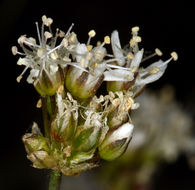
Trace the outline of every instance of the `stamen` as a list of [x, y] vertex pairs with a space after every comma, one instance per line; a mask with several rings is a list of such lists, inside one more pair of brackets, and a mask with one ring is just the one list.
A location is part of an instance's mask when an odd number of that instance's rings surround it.
[[88, 34], [89, 36], [87, 43], [88, 46], [90, 43], [91, 38], [93, 38], [96, 34], [95, 30], [90, 30]]
[[42, 44], [41, 40], [39, 27], [38, 22], [34, 23], [36, 24], [36, 27], [39, 41], [40, 46], [42, 46]]
[[67, 32], [65, 36], [67, 36], [71, 33], [70, 32], [72, 29], [74, 25], [74, 23], [72, 23]]
[[26, 45], [33, 46], [39, 48], [41, 47], [38, 45], [25, 40], [25, 41], [22, 42], [26, 44]]
[[17, 55], [18, 50], [16, 46], [12, 46], [11, 50], [13, 55]]
[[16, 54], [22, 55], [26, 55], [24, 53], [18, 52], [18, 50], [16, 46], [12, 46], [11, 50], [13, 55], [18, 55]]
[[44, 35], [46, 39], [46, 40], [50, 38], [52, 38], [52, 34], [50, 32], [46, 31], [45, 31]]
[[143, 62], [147, 60], [152, 58], [153, 57], [157, 55], [158, 56], [162, 56], [163, 54], [160, 49], [156, 48], [155, 51], [156, 52], [152, 54], [144, 58], [143, 58], [141, 62]]
[[105, 36], [104, 39], [104, 43], [106, 44], [110, 44], [110, 37], [109, 36]]
[[175, 62], [176, 61], [178, 60], [178, 54], [176, 52], [173, 52], [172, 51], [171, 56]]
[[53, 52], [57, 49], [58, 49], [62, 46], [64, 45], [62, 43], [59, 45], [47, 52], [48, 55]]
[[139, 31], [139, 27], [137, 26], [133, 27], [131, 30], [133, 35], [137, 35], [138, 31]]
[[129, 52], [126, 57], [131, 60], [135, 57], [134, 56], [131, 52]]
[[18, 39], [18, 43], [19, 45], [20, 43], [21, 47], [26, 39], [26, 35], [23, 35], [19, 37]]
[[88, 52], [89, 51], [91, 51], [93, 47], [92, 45], [87, 45]]
[[42, 21], [44, 25], [48, 27], [53, 23], [53, 19], [49, 18], [47, 18], [44, 14], [42, 17]]
[[26, 72], [30, 65], [31, 64], [27, 65], [23, 71], [16, 79], [18, 83], [20, 82], [22, 78], [24, 73]]
[[162, 56], [163, 54], [161, 50], [157, 48], [156, 47], [155, 52], [158, 56]]

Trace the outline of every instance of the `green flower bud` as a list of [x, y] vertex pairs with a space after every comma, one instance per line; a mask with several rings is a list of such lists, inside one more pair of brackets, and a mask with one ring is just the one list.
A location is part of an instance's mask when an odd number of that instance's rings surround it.
[[121, 126], [113, 130], [108, 132], [104, 140], [99, 147], [99, 153], [101, 158], [105, 160], [111, 161], [121, 156], [125, 151], [132, 137], [133, 131], [134, 126], [133, 125], [129, 123], [126, 123]]
[[[96, 127], [90, 127], [92, 128], [85, 129], [80, 132], [75, 138], [73, 141], [73, 149], [77, 151], [86, 152], [87, 152], [94, 148], [97, 144], [99, 140], [100, 136], [100, 128]], [[82, 128], [82, 126], [77, 127], [80, 128]]]
[[77, 120], [74, 119], [73, 113], [69, 112], [70, 113], [65, 113], [67, 114], [59, 118], [54, 120], [51, 125], [51, 135], [57, 140], [63, 142], [69, 140], [74, 135], [77, 124]]
[[49, 149], [46, 138], [41, 135], [29, 133], [25, 134], [22, 138], [22, 140], [25, 146], [27, 153], [29, 153], [40, 150], [45, 150], [43, 151], [49, 152]]
[[81, 99], [85, 99], [89, 98], [95, 94], [97, 90], [100, 86], [103, 81], [104, 76], [103, 75], [103, 74], [98, 76], [94, 76], [80, 69], [74, 67], [70, 67], [66, 75], [65, 80], [65, 85], [68, 90], [73, 96], [73, 97]]
[[77, 101], [73, 99], [71, 95], [68, 92], [66, 99], [62, 99], [62, 95], [58, 93], [56, 95], [56, 103], [58, 110], [56, 117], [51, 124], [51, 134], [55, 140], [63, 142], [71, 139], [75, 133], [77, 125], [78, 115], [78, 108]]
[[64, 81], [63, 72], [60, 67], [56, 66], [55, 70], [52, 66], [53, 72], [51, 69], [50, 71], [46, 70], [43, 69], [39, 77], [33, 83], [35, 88], [40, 95], [44, 96], [48, 95], [50, 96], [54, 95], [60, 86], [63, 85]]
[[46, 138], [45, 138], [42, 136], [41, 135], [28, 133], [29, 134], [25, 134], [22, 139], [27, 153], [27, 158], [33, 162], [33, 167], [38, 168], [50, 168], [55, 167], [56, 164], [55, 161], [49, 154], [50, 151], [48, 145]]

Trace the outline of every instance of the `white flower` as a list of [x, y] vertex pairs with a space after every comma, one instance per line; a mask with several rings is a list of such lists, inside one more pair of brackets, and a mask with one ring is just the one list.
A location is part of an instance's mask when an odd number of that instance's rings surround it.
[[167, 67], [167, 65], [172, 59], [177, 60], [177, 54], [174, 52], [171, 53], [171, 58], [164, 62], [164, 61], [160, 60], [152, 64], [146, 68], [145, 69], [141, 68], [140, 67], [140, 63], [145, 60], [156, 55], [161, 56], [162, 54], [159, 49], [154, 50], [157, 51], [152, 55], [143, 59], [142, 60], [144, 51], [143, 49], [139, 50], [138, 45], [138, 44], [141, 40], [142, 39], [138, 36], [137, 36], [139, 28], [135, 26], [132, 30], [133, 37], [130, 41], [130, 46], [128, 50], [122, 49], [121, 46], [119, 38], [118, 31], [114, 31], [111, 36], [111, 42], [113, 53], [115, 57], [117, 64], [117, 65], [106, 64], [108, 68], [109, 67], [113, 69], [106, 70], [104, 73], [104, 81], [122, 81], [126, 82], [129, 81], [133, 81], [135, 78], [135, 82], [134, 85], [137, 86], [144, 86], [144, 85], [155, 81], [159, 79], [164, 73]]

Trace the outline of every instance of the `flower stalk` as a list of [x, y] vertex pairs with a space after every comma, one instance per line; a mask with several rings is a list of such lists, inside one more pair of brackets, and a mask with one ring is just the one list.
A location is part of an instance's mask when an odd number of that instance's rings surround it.
[[61, 179], [61, 172], [60, 171], [52, 170], [51, 169], [50, 177], [49, 186], [49, 190], [59, 190]]

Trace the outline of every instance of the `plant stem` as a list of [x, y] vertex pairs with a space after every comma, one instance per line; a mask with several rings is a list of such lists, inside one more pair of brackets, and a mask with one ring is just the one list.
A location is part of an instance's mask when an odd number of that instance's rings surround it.
[[45, 137], [49, 138], [49, 134], [50, 136], [49, 131], [49, 120], [48, 116], [47, 103], [47, 97], [43, 97], [42, 100], [42, 109], [43, 119], [44, 129]]
[[49, 190], [58, 190], [60, 185], [61, 177], [61, 173], [59, 171], [53, 170], [52, 169], [50, 176], [49, 186]]

